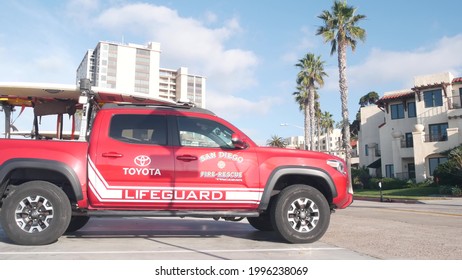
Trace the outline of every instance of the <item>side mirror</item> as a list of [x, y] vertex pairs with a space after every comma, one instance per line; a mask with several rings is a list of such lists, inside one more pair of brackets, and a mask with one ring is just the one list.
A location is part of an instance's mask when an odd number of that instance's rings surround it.
[[232, 137], [232, 143], [236, 149], [243, 149], [247, 148], [247, 143], [241, 139], [239, 137], [237, 134], [233, 134]]

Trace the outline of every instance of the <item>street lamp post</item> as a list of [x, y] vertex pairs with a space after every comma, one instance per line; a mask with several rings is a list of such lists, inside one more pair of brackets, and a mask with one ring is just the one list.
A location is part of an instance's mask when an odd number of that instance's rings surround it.
[[[288, 123], [281, 123], [280, 126], [292, 126], [303, 130], [304, 132], [305, 128], [304, 127]], [[308, 146], [305, 138], [304, 136], [304, 149], [307, 150], [308, 150]]]
[[287, 123], [281, 123], [280, 126], [291, 126], [304, 130], [304, 128], [300, 126]]

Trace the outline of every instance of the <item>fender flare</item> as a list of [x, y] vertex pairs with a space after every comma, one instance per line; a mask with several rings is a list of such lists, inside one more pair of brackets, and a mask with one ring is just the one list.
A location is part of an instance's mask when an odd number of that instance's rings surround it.
[[333, 198], [338, 196], [337, 191], [334, 182], [330, 175], [325, 171], [319, 168], [314, 167], [286, 166], [280, 166], [273, 170], [270, 175], [267, 181], [258, 209], [261, 210], [265, 210], [267, 209], [275, 187], [277, 182], [282, 176], [289, 175], [304, 175], [321, 178], [326, 182], [328, 186]]
[[18, 158], [16, 159], [11, 159], [4, 162], [0, 167], [0, 177], [1, 183], [3, 182], [5, 177], [12, 171], [16, 169], [30, 168], [48, 170], [60, 173], [69, 180], [72, 189], [77, 201], [82, 200], [83, 198], [83, 194], [80, 183], [79, 179], [75, 171], [67, 165], [61, 162], [53, 160], [40, 159], [32, 158]]

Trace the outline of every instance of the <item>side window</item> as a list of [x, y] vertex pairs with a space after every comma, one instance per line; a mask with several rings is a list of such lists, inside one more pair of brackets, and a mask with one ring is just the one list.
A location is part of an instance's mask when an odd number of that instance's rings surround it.
[[423, 96], [424, 94], [424, 100], [425, 108], [442, 106], [443, 105], [442, 100], [442, 91], [443, 90], [440, 89], [436, 90], [424, 91]]
[[402, 103], [398, 104], [395, 104], [390, 106], [391, 110], [391, 119], [403, 119], [404, 117], [404, 107]]
[[405, 133], [405, 146], [406, 148], [413, 147], [413, 137], [412, 133]]
[[219, 123], [211, 120], [198, 118], [184, 117], [178, 117], [178, 126], [181, 146], [198, 147], [221, 148], [226, 148], [230, 149], [234, 147], [231, 140], [233, 131]]
[[116, 140], [129, 143], [163, 145], [167, 145], [167, 124], [165, 116], [151, 115], [134, 115], [123, 114], [121, 115], [116, 115], [112, 117], [110, 125], [110, 137]]
[[389, 178], [394, 178], [394, 166], [391, 164], [387, 164], [386, 166], [385, 164], [386, 177]]
[[408, 118], [411, 118], [416, 117], [416, 103], [414, 102], [408, 102]]

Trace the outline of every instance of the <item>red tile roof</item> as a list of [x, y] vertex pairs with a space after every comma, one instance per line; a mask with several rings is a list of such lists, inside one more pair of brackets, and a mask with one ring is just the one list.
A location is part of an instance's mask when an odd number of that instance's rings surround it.
[[379, 99], [376, 103], [379, 107], [383, 106], [384, 103], [387, 103], [391, 101], [399, 100], [403, 100], [413, 98], [415, 94], [412, 90], [411, 92], [400, 92], [386, 95]]
[[454, 78], [452, 82], [453, 83], [462, 83], [462, 77], [457, 77], [459, 78]]
[[414, 92], [403, 92], [401, 93], [391, 94], [383, 96], [380, 100], [387, 100], [402, 99], [414, 97]]

